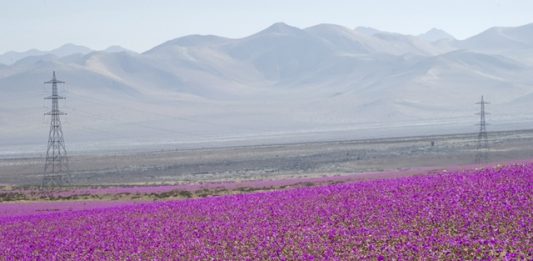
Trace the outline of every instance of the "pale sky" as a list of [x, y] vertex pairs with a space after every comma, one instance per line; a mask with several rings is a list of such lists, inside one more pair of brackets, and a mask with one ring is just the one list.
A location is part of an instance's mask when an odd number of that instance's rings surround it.
[[23, 51], [33, 48], [44, 50], [52, 49], [67, 43], [83, 45], [93, 49], [103, 49], [111, 45], [119, 45], [132, 50], [142, 52], [165, 41], [189, 34], [212, 34], [236, 38], [249, 35], [267, 27], [276, 22], [282, 22], [302, 28], [322, 23], [333, 23], [352, 28], [359, 26], [373, 27], [382, 30], [410, 34], [420, 34], [434, 27], [442, 29], [460, 39], [466, 38], [493, 26], [517, 26], [533, 22], [533, 0], [188, 0], [0, 0], [0, 54], [10, 50]]

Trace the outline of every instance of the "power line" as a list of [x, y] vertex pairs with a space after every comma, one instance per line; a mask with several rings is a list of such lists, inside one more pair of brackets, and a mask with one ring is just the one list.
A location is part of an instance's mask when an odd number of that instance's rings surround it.
[[65, 97], [59, 96], [57, 84], [63, 84], [64, 82], [56, 79], [56, 75], [54, 70], [52, 80], [45, 82], [45, 84], [52, 84], [52, 95], [44, 98], [52, 101], [52, 107], [50, 111], [44, 114], [52, 116], [51, 117], [48, 144], [46, 155], [43, 179], [42, 182], [42, 187], [46, 188], [62, 186], [71, 184], [71, 180], [66, 149], [63, 134], [60, 116], [67, 114], [59, 110], [58, 100], [65, 99]]
[[484, 101], [484, 96], [481, 96], [481, 101], [475, 104], [480, 104], [480, 113], [477, 113], [477, 115], [480, 115], [480, 120], [479, 127], [480, 127], [477, 139], [477, 150], [475, 158], [475, 163], [487, 163], [489, 159], [488, 156], [489, 148], [488, 137], [486, 127], [487, 123], [486, 122], [486, 115], [488, 114], [485, 110], [485, 105], [490, 103]]

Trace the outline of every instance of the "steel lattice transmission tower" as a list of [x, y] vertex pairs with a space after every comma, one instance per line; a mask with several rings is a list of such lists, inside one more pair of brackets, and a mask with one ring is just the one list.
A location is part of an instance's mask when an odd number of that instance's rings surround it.
[[479, 127], [480, 127], [477, 139], [477, 150], [475, 159], [475, 163], [488, 163], [488, 156], [489, 148], [488, 137], [486, 127], [487, 123], [486, 122], [486, 115], [488, 114], [485, 110], [485, 105], [490, 103], [485, 101], [483, 96], [481, 96], [481, 101], [475, 104], [480, 104], [480, 113], [477, 113], [477, 115], [480, 115], [480, 120]]
[[52, 107], [50, 111], [44, 114], [51, 116], [49, 135], [44, 171], [44, 174], [42, 182], [42, 187], [57, 187], [71, 184], [71, 180], [68, 163], [67, 153], [63, 136], [62, 126], [60, 118], [61, 115], [65, 115], [67, 114], [59, 110], [58, 100], [66, 98], [58, 95], [58, 84], [64, 84], [65, 82], [56, 79], [56, 75], [54, 70], [52, 80], [45, 82], [45, 84], [52, 84], [52, 95], [44, 98], [52, 101]]

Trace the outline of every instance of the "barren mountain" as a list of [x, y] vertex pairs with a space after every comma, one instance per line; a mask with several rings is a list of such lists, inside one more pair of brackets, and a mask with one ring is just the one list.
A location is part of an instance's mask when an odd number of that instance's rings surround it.
[[18, 60], [0, 66], [0, 146], [14, 150], [21, 144], [36, 145], [46, 143], [47, 124], [42, 117], [48, 106], [42, 99], [51, 90], [43, 84], [55, 70], [59, 78], [68, 83], [59, 90], [68, 98], [61, 108], [69, 113], [64, 119], [66, 138], [75, 149], [87, 149], [87, 143], [95, 148], [139, 144], [180, 143], [249, 140], [262, 142], [297, 139], [354, 138], [380, 135], [390, 136], [475, 130], [477, 107], [475, 103], [483, 95], [493, 103], [488, 108], [492, 113], [490, 120], [494, 129], [504, 129], [510, 121], [527, 128], [532, 121], [530, 103], [533, 96], [533, 40], [530, 25], [513, 28], [493, 28], [463, 41], [455, 41], [444, 32], [433, 30], [418, 37], [362, 28], [354, 30], [333, 24], [322, 24], [302, 29], [282, 23], [277, 23], [257, 33], [240, 39], [232, 39], [210, 35], [191, 35], [168, 41], [140, 54], [115, 46], [102, 51], [89, 51], [70, 44], [49, 52], [27, 52], [16, 56], [5, 54], [2, 59]]

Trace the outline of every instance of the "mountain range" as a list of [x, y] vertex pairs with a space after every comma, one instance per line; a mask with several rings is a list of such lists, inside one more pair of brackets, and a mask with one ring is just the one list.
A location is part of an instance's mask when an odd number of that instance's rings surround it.
[[56, 71], [58, 78], [68, 83], [59, 90], [68, 98], [61, 108], [69, 113], [64, 119], [65, 138], [76, 149], [100, 148], [154, 144], [179, 144], [251, 141], [259, 143], [286, 141], [375, 137], [475, 131], [477, 101], [483, 96], [492, 103], [486, 107], [493, 113], [489, 119], [493, 129], [530, 128], [533, 121], [533, 42], [533, 24], [516, 27], [494, 27], [464, 40], [458, 40], [442, 30], [434, 29], [417, 36], [382, 31], [366, 27], [352, 29], [332, 24], [321, 24], [306, 28], [299, 28], [282, 23], [278, 23], [245, 38], [234, 39], [211, 35], [190, 35], [170, 40], [140, 54], [115, 46], [99, 51], [71, 44], [49, 51], [8, 52], [0, 56], [0, 146], [6, 152], [25, 146], [44, 146], [47, 138], [47, 120], [42, 118], [49, 105], [41, 99], [49, 94], [50, 88], [41, 84], [51, 78], [52, 71]]

